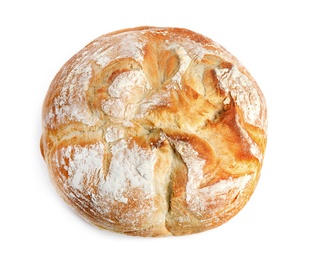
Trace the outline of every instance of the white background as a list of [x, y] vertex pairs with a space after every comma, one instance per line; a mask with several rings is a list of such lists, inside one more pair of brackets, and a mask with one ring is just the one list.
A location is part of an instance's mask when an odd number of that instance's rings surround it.
[[[1, 139], [0, 216], [0, 259], [198, 259], [300, 259], [311, 259], [311, 171], [310, 108], [311, 30], [311, 9], [306, 1], [299, 0], [293, 1], [205, 1], [134, 0], [96, 1], [33, 1], [11, 1], [0, 2], [0, 57], [1, 75], [0, 110], [1, 120], [0, 135]], [[185, 27], [209, 37], [222, 45], [239, 59], [256, 79], [266, 97], [269, 115], [269, 139], [261, 178], [258, 187], [248, 204], [237, 216], [219, 228], [199, 234], [181, 237], [153, 238], [130, 237], [96, 229], [79, 218], [57, 195], [49, 179], [46, 167], [39, 151], [39, 141], [41, 133], [41, 107], [45, 94], [54, 75], [69, 58], [96, 37], [115, 30], [143, 25]]]

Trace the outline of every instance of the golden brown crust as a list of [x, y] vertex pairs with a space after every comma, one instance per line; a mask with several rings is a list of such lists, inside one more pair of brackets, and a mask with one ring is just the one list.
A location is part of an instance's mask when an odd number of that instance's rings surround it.
[[264, 97], [254, 80], [245, 68], [226, 50], [211, 40], [201, 35], [185, 29], [171, 28], [139, 27], [114, 32], [97, 38], [69, 60], [61, 69], [52, 82], [43, 105], [43, 132], [40, 144], [41, 153], [47, 164], [51, 178], [60, 196], [84, 218], [92, 224], [101, 228], [132, 235], [147, 236], [184, 235], [202, 231], [219, 226], [237, 214], [248, 201], [258, 182], [266, 144], [266, 109]]

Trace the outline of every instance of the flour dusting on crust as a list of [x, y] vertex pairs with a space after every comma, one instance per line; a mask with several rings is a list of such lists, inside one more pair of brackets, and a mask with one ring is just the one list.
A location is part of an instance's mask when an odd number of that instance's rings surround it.
[[111, 153], [112, 151], [112, 157], [107, 177], [100, 185], [101, 193], [106, 194], [118, 201], [126, 202], [128, 199], [127, 194], [130, 195], [132, 190], [137, 188], [144, 194], [145, 198], [152, 196], [154, 192], [153, 181], [154, 167], [156, 159], [155, 153], [152, 151], [143, 149], [134, 142], [133, 147], [129, 147], [127, 142], [123, 139], [112, 146]]
[[109, 99], [102, 102], [102, 107], [104, 112], [108, 115], [117, 118], [125, 118], [130, 119], [134, 117], [139, 105], [140, 98], [150, 89], [150, 87], [142, 71], [132, 71], [121, 73], [112, 83], [108, 88]]
[[242, 108], [244, 115], [246, 121], [251, 124], [255, 126], [264, 127], [266, 124], [262, 115], [262, 103], [258, 91], [254, 88], [252, 80], [245, 75], [241, 73], [237, 66], [234, 66], [230, 69], [225, 68], [221, 69], [215, 68], [216, 75], [220, 83], [220, 87], [227, 93], [230, 93], [232, 97], [236, 100], [237, 104]]
[[83, 65], [78, 65], [72, 69], [66, 77], [63, 77], [63, 86], [60, 91], [59, 95], [54, 98], [51, 106], [45, 118], [45, 124], [53, 128], [60, 124], [64, 124], [70, 121], [76, 121], [81, 122], [87, 125], [92, 126], [97, 122], [98, 118], [94, 117], [90, 112], [88, 107], [86, 98], [85, 93], [89, 86], [89, 81], [92, 75], [92, 70], [90, 66], [85, 63], [81, 64]]
[[54, 160], [56, 163], [57, 167], [62, 168], [67, 171], [68, 175], [67, 179], [64, 178], [64, 181], [67, 186], [79, 191], [84, 192], [94, 179], [100, 179], [103, 174], [102, 167], [102, 162], [104, 154], [104, 146], [102, 142], [98, 142], [87, 146], [74, 145], [61, 148], [59, 156], [55, 155]]
[[92, 57], [96, 62], [99, 65], [103, 68], [107, 66], [110, 62], [126, 58], [131, 58], [139, 62], [143, 61], [144, 54], [143, 50], [144, 42], [139, 39], [142, 32], [131, 32], [127, 33], [123, 33], [106, 37], [101, 37], [97, 39], [97, 43], [98, 41], [102, 47], [97, 50]]

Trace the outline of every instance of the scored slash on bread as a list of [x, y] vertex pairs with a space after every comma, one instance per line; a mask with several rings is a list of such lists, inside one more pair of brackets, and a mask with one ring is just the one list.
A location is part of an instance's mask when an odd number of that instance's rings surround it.
[[200, 232], [223, 224], [239, 212], [248, 201], [255, 188], [259, 178], [266, 144], [267, 118], [264, 97], [255, 81], [239, 61], [218, 44], [204, 36], [185, 29], [169, 28], [139, 27], [107, 34], [96, 39], [75, 55], [64, 65], [52, 81], [43, 105], [43, 131], [41, 139], [41, 152], [47, 164], [51, 179], [61, 197], [85, 219], [92, 224], [101, 228], [130, 235], [149, 236], [182, 235]]

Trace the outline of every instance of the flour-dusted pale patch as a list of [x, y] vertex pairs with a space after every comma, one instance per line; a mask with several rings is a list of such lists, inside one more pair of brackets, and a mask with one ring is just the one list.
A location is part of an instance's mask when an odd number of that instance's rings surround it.
[[138, 189], [142, 192], [144, 197], [148, 197], [152, 196], [154, 191], [153, 182], [154, 167], [156, 159], [154, 151], [142, 149], [135, 142], [131, 148], [130, 148], [127, 142], [123, 139], [112, 146], [111, 150], [112, 156], [110, 165], [108, 171], [108, 175], [105, 180], [106, 181], [101, 182], [100, 187], [101, 192], [109, 194], [109, 196], [113, 196], [115, 200], [127, 202], [128, 198], [126, 196], [129, 190]]
[[[61, 79], [63, 85], [60, 90], [59, 94], [54, 97], [44, 119], [45, 124], [50, 127], [54, 128], [61, 124], [64, 124], [69, 121], [76, 121], [91, 126], [95, 125], [98, 119], [96, 116], [92, 115], [89, 109], [86, 98], [86, 92], [88, 88], [89, 81], [92, 76], [92, 69], [86, 60], [81, 58], [81, 64], [75, 63], [73, 67], [67, 75], [63, 75]], [[53, 84], [50, 86], [53, 87]]]
[[120, 74], [112, 83], [108, 88], [109, 99], [102, 102], [102, 107], [104, 112], [110, 116], [117, 118], [133, 118], [138, 107], [138, 103], [144, 94], [150, 87], [142, 71], [128, 71]]
[[82, 191], [87, 189], [91, 182], [95, 178], [100, 179], [103, 174], [103, 165], [102, 165], [104, 153], [104, 146], [102, 142], [97, 142], [97, 143], [85, 146], [75, 145], [61, 148], [60, 153], [55, 155], [54, 160], [56, 163], [57, 167], [62, 168], [68, 173], [68, 177], [65, 182], [65, 185], [75, 190]]
[[104, 68], [112, 62], [120, 59], [129, 58], [133, 59], [139, 62], [143, 61], [144, 52], [143, 50], [144, 42], [140, 38], [141, 32], [131, 33], [132, 34], [126, 33], [116, 34], [106, 37], [99, 38], [98, 41], [101, 46], [98, 50], [94, 53], [92, 58], [96, 61], [97, 64]]
[[226, 93], [230, 93], [232, 97], [236, 100], [236, 102], [242, 109], [244, 113], [245, 120], [249, 123], [256, 126], [262, 127], [266, 127], [266, 120], [262, 114], [262, 107], [264, 104], [262, 103], [260, 94], [258, 89], [254, 88], [254, 84], [253, 80], [239, 70], [237, 66], [233, 66], [231, 69], [225, 68], [221, 69], [215, 68], [216, 75], [219, 81], [221, 87]]
[[105, 138], [107, 142], [114, 142], [122, 138], [123, 138], [124, 134], [124, 130], [122, 128], [113, 126], [108, 126], [106, 130]]
[[185, 235], [204, 231], [221, 225], [238, 213], [248, 201], [255, 188], [259, 178], [266, 144], [266, 107], [263, 96], [255, 81], [237, 59], [222, 47], [208, 38], [185, 29], [171, 28], [140, 27], [106, 34], [96, 39], [71, 58], [61, 69], [52, 82], [43, 105], [43, 130], [40, 146], [42, 154], [48, 166], [51, 178], [60, 196], [86, 220], [99, 228], [131, 235], [150, 236]]

